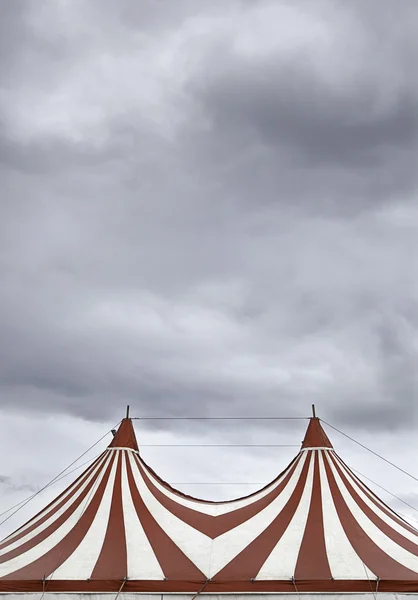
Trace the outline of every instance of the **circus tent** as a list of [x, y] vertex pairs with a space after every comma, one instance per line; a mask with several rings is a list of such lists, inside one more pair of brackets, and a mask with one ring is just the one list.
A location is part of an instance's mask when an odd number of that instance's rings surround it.
[[299, 595], [303, 593], [418, 593], [418, 532], [384, 503], [351, 471], [334, 450], [317, 417], [311, 419], [300, 451], [287, 468], [266, 487], [246, 497], [226, 502], [212, 502], [195, 499], [177, 491], [165, 482], [142, 460], [131, 419], [125, 418], [109, 446], [71, 485], [40, 513], [0, 543], [0, 593], [37, 593], [60, 594], [140, 592], [144, 593], [233, 594], [287, 593]]

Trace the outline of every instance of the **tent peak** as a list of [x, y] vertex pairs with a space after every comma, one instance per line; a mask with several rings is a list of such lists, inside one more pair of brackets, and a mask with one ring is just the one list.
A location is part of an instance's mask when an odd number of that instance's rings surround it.
[[131, 420], [128, 416], [122, 420], [118, 429], [111, 442], [108, 447], [111, 448], [126, 448], [134, 450], [139, 451], [138, 443], [137, 442], [133, 425]]
[[333, 447], [324, 430], [323, 429], [319, 417], [313, 416], [310, 420], [302, 445], [302, 449], [311, 448], [333, 448]]

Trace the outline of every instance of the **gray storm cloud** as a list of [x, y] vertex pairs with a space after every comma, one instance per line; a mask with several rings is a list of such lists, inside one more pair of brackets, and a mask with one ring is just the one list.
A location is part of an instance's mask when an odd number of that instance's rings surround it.
[[[417, 116], [418, 93], [416, 71], [418, 7], [415, 2], [364, 1], [360, 3], [237, 1], [228, 2], [75, 0], [71, 2], [16, 0], [3, 4], [0, 25], [0, 273], [0, 410], [17, 425], [22, 415], [58, 415], [63, 419], [113, 423], [122, 417], [126, 403], [137, 416], [249, 416], [254, 415], [307, 416], [314, 402], [325, 419], [361, 436], [411, 436], [417, 430], [418, 293]], [[192, 435], [195, 427], [205, 435], [257, 438], [259, 431], [300, 432], [296, 425], [261, 422], [234, 425], [209, 422], [197, 425], [177, 424], [179, 435]], [[159, 433], [170, 430], [170, 422], [143, 422], [143, 428]]]

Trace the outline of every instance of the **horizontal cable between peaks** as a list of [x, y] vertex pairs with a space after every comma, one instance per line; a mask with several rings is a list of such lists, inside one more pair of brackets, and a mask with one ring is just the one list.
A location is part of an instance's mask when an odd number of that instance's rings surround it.
[[311, 417], [278, 417], [274, 416], [268, 417], [259, 417], [255, 416], [241, 417], [209, 417], [201, 416], [189, 417], [191, 416], [183, 417], [171, 417], [130, 417], [131, 420], [138, 420], [142, 421], [149, 420], [246, 420], [246, 421], [250, 420], [254, 421], [261, 420], [266, 420], [270, 421], [275, 420], [310, 420]]
[[291, 444], [141, 444], [141, 447], [171, 447], [169, 448], [178, 447], [197, 447], [220, 448], [230, 448], [253, 447], [259, 447], [270, 448], [274, 447], [289, 448], [299, 448], [301, 445]]
[[[254, 448], [299, 448], [301, 445], [291, 444], [140, 444], [140, 448], [150, 447], [157, 448], [162, 447], [177, 448], [175, 447], [182, 448], [194, 447], [205, 448], [245, 448], [249, 447]], [[126, 450], [138, 453], [138, 451], [131, 448], [125, 447], [109, 447], [108, 450]]]

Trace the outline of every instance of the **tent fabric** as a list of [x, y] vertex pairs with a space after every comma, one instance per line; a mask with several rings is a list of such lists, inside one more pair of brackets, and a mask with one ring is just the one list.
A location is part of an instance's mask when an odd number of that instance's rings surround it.
[[0, 543], [0, 591], [117, 592], [122, 585], [125, 592], [195, 592], [203, 588], [205, 592], [223, 593], [274, 592], [418, 592], [418, 531], [396, 514], [363, 484], [336, 454], [318, 419], [312, 418], [299, 454], [275, 480], [258, 492], [237, 500], [225, 502], [209, 502], [196, 499], [176, 491], [158, 477], [141, 458], [131, 419], [124, 419], [108, 449], [54, 501], [25, 525]]

